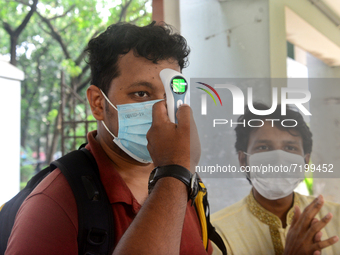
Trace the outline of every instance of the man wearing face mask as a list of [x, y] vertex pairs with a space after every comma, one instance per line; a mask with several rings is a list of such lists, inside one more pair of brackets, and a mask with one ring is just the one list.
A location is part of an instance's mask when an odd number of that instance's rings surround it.
[[[194, 198], [190, 184], [193, 179], [194, 168], [200, 157], [200, 146], [196, 128], [190, 107], [186, 105], [180, 106], [177, 112], [178, 125], [169, 121], [165, 101], [165, 91], [159, 74], [162, 69], [169, 68], [180, 72], [186, 66], [189, 49], [184, 38], [180, 35], [173, 33], [169, 27], [153, 24], [143, 27], [123, 23], [112, 25], [104, 32], [90, 41], [86, 50], [89, 55], [88, 62], [91, 68], [92, 81], [86, 93], [93, 115], [97, 121], [98, 130], [89, 133], [87, 149], [93, 155], [98, 166], [101, 181], [105, 189], [112, 208], [114, 225], [114, 254], [196, 254], [211, 254], [212, 248], [209, 242], [206, 250], [203, 245], [200, 223], [192, 202]], [[8, 242], [6, 254], [62, 255], [82, 253], [78, 249], [78, 217], [76, 201], [69, 184], [59, 169], [56, 169], [40, 183], [37, 187], [27, 198], [19, 210]], [[154, 176], [149, 182], [150, 174], [157, 166]], [[95, 250], [85, 254], [103, 254]], [[192, 148], [190, 152], [190, 137], [192, 141]]]
[[[322, 222], [326, 225], [323, 230], [312, 237], [314, 242], [321, 241], [321, 237], [332, 245], [322, 250], [323, 255], [339, 254], [340, 250], [340, 244], [336, 243], [340, 232], [340, 205], [324, 201], [321, 195], [317, 199], [301, 195], [293, 191], [304, 178], [304, 171], [286, 172], [278, 169], [294, 164], [298, 167], [309, 163], [312, 146], [312, 135], [301, 114], [287, 107], [286, 116], [281, 116], [281, 104], [271, 115], [259, 116], [254, 114], [245, 107], [245, 114], [238, 119], [238, 123], [247, 122], [251, 119], [262, 119], [264, 122], [263, 126], [255, 128], [238, 124], [236, 128], [236, 141], [235, 145], [241, 169], [258, 169], [261, 165], [280, 170], [265, 173], [252, 171], [245, 173], [252, 187], [250, 194], [239, 202], [216, 213], [212, 217], [212, 222], [227, 244], [228, 254], [246, 254], [250, 255], [265, 254], [291, 254], [285, 249], [293, 236], [286, 237], [288, 233], [307, 226], [317, 229]], [[280, 122], [284, 119], [294, 119], [298, 124], [292, 128], [282, 127]], [[307, 217], [304, 213], [300, 216], [302, 210], [311, 211], [312, 206], [319, 208], [314, 210], [313, 214]], [[270, 108], [262, 104], [254, 104], [254, 108], [258, 110], [266, 110]], [[322, 247], [318, 247], [314, 253], [307, 251], [303, 254], [320, 254]], [[310, 223], [304, 223], [306, 218], [313, 219]], [[298, 239], [303, 235], [294, 235]], [[278, 121], [265, 121], [269, 119]], [[331, 218], [333, 220], [327, 225]]]

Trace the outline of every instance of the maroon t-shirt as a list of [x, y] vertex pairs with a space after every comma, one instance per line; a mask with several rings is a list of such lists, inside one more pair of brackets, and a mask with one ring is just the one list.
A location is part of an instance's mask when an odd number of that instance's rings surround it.
[[[70, 254], [74, 255], [78, 254], [78, 245], [77, 241], [78, 229], [78, 218], [76, 202], [71, 189], [66, 179], [58, 168], [56, 169], [39, 184], [23, 203], [18, 212], [8, 244], [6, 255], [22, 254], [43, 255], [49, 254], [66, 255]], [[106, 190], [110, 202], [112, 206], [114, 216], [115, 238], [116, 245], [139, 211], [141, 207], [120, 175], [115, 169], [113, 163], [107, 156], [99, 144], [94, 138], [96, 135], [96, 130], [88, 134], [89, 143], [86, 148], [90, 150], [97, 162], [102, 182]], [[200, 224], [195, 209], [188, 203], [183, 227], [180, 251], [180, 254], [208, 254], [203, 247]], [[209, 244], [209, 255], [213, 252], [210, 244]]]

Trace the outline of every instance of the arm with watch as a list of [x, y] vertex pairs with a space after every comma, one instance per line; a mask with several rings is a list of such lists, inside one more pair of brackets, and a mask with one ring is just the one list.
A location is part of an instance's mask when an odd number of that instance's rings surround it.
[[[180, 73], [172, 69], [167, 68], [160, 71], [160, 77], [164, 86], [166, 96], [167, 114], [170, 122], [178, 124], [177, 112], [180, 106], [184, 103], [188, 103], [188, 95], [189, 85], [184, 76]], [[166, 165], [162, 162], [159, 163], [150, 175], [148, 188], [150, 194], [157, 181], [162, 178], [171, 177], [178, 179], [185, 184], [188, 190], [188, 200], [191, 200], [193, 204], [198, 193], [199, 187], [197, 175], [192, 167], [193, 173], [189, 172], [190, 165], [186, 168], [183, 166], [174, 164]], [[193, 141], [199, 141], [192, 148], [198, 149], [199, 156], [195, 156], [193, 164], [191, 166], [196, 166], [200, 157], [200, 147], [199, 140], [195, 123], [194, 123], [192, 115], [189, 115], [186, 123], [189, 123], [189, 131], [193, 131], [192, 135]], [[186, 158], [190, 160], [190, 139], [185, 141], [188, 146], [189, 144], [189, 153]], [[169, 150], [177, 150], [182, 148], [172, 146]], [[152, 142], [148, 150], [152, 150]], [[173, 138], [177, 138], [175, 135]]]
[[178, 120], [178, 125], [172, 123], [169, 119], [164, 101], [156, 103], [153, 107], [153, 123], [147, 135], [148, 141], [148, 149], [156, 167], [149, 182], [150, 189], [152, 189], [148, 198], [132, 223], [125, 233], [115, 249], [114, 254], [179, 254], [184, 219], [187, 207], [188, 199], [191, 195], [191, 189], [188, 185], [193, 177], [195, 166], [198, 162], [200, 157], [200, 144], [196, 127], [192, 115], [191, 108], [186, 105], [182, 105], [178, 110], [176, 116]]

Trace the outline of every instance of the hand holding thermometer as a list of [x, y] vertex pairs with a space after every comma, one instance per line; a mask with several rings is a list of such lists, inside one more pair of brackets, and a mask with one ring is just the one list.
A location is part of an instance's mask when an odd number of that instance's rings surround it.
[[184, 104], [189, 104], [188, 95], [187, 93], [189, 88], [189, 85], [185, 77], [180, 73], [172, 69], [163, 69], [160, 73], [160, 77], [164, 86], [166, 95], [166, 99], [168, 115], [171, 122], [177, 123], [176, 113], [180, 105]]

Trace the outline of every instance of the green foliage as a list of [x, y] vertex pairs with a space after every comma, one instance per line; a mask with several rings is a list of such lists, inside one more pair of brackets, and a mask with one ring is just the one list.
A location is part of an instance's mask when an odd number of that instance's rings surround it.
[[58, 111], [57, 109], [53, 109], [49, 112], [48, 113], [46, 120], [47, 122], [51, 123], [58, 115]]
[[27, 183], [34, 174], [34, 166], [32, 165], [25, 165], [20, 167], [20, 181], [21, 179], [20, 185], [20, 189], [24, 188], [25, 187]]
[[29, 147], [26, 151], [24, 148], [21, 148], [21, 155], [20, 174], [20, 181], [21, 179], [20, 185], [20, 189], [24, 188], [29, 180], [34, 175], [35, 169], [34, 164], [35, 166], [35, 160], [32, 155], [32, 149], [31, 151]]
[[64, 67], [65, 68], [67, 73], [73, 78], [73, 77], [77, 77], [82, 71], [82, 69], [78, 66], [76, 64], [73, 60], [69, 59], [64, 59], [62, 62], [62, 67]]

